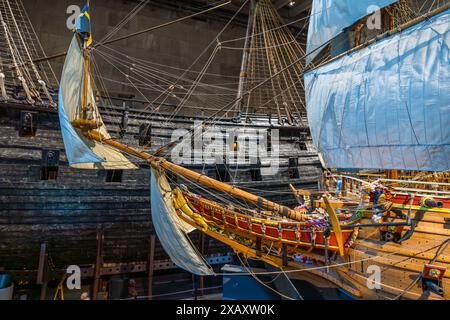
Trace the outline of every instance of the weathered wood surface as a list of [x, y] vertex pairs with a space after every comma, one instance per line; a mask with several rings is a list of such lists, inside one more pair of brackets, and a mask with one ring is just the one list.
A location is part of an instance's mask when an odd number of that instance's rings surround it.
[[[60, 132], [57, 116], [54, 112], [39, 112], [37, 135], [31, 138], [19, 137], [20, 110], [0, 105], [0, 266], [9, 269], [36, 269], [41, 243], [46, 243], [53, 265], [63, 268], [71, 264], [91, 264], [95, 262], [97, 229], [102, 228], [105, 235], [104, 262], [147, 261], [149, 238], [154, 231], [151, 220], [149, 183], [150, 173], [148, 168], [123, 172], [122, 183], [105, 183], [106, 172], [96, 170], [90, 171], [73, 169], [68, 167]], [[306, 188], [316, 188], [320, 165], [317, 157], [313, 151], [301, 150], [299, 144], [292, 139], [282, 136], [281, 141], [280, 172], [274, 177], [263, 176], [262, 181], [251, 181], [250, 166], [238, 165], [236, 185], [286, 205], [296, 205], [295, 200], [289, 191], [289, 183]], [[42, 149], [61, 150], [58, 177], [56, 181], [40, 181]], [[153, 117], [152, 122], [153, 145], [150, 150], [154, 151], [169, 142], [173, 125], [164, 125], [165, 119], [161, 117]], [[128, 127], [123, 140], [136, 147], [139, 126], [147, 115], [141, 116], [132, 110]], [[223, 254], [229, 251], [228, 247], [207, 238], [206, 254]], [[288, 178], [288, 160], [292, 157], [299, 157], [299, 179]], [[192, 128], [195, 119], [176, 117], [177, 126], [187, 129]], [[105, 117], [105, 122], [117, 124], [123, 115], [117, 107], [115, 113]], [[157, 240], [155, 252], [155, 260], [168, 259]], [[215, 178], [215, 166], [205, 166], [206, 173]], [[225, 121], [221, 124], [224, 128], [244, 126]], [[203, 165], [197, 165], [190, 167], [201, 172]], [[198, 245], [198, 234], [193, 233], [193, 241]], [[118, 131], [118, 125], [111, 125], [111, 132]]]
[[[410, 284], [421, 274], [426, 264], [430, 264], [447, 268], [442, 283], [445, 299], [450, 299], [450, 273], [449, 269], [450, 257], [450, 245], [444, 246], [450, 235], [450, 230], [445, 221], [448, 214], [429, 211], [422, 214], [415, 213], [412, 218], [417, 225], [411, 238], [399, 244], [388, 242], [380, 241], [379, 231], [374, 228], [362, 229], [354, 247], [349, 252], [348, 261], [359, 261], [350, 265], [350, 269], [355, 273], [354, 280], [365, 283], [370, 275], [367, 270], [368, 266], [378, 266], [381, 270], [381, 289], [377, 293], [380, 298], [394, 298], [400, 295], [404, 298], [413, 299], [442, 299], [442, 297], [430, 292], [423, 292], [421, 280], [409, 289]], [[438, 254], [439, 248], [443, 249]], [[410, 229], [406, 226], [405, 231]]]

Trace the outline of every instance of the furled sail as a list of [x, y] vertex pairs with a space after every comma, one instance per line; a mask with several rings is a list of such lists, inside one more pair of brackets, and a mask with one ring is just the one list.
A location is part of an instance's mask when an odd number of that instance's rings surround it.
[[[101, 143], [86, 138], [83, 134], [82, 129], [73, 127], [73, 123], [80, 120], [82, 116], [82, 109], [83, 97], [85, 94], [87, 109], [87, 119], [97, 124], [96, 129], [106, 139], [110, 138], [98, 110], [91, 83], [91, 76], [85, 77], [86, 67], [86, 62], [81, 40], [84, 36], [81, 31], [87, 28], [86, 23], [82, 23], [83, 19], [78, 19], [79, 23], [79, 28], [74, 36], [68, 51], [60, 83], [58, 112], [60, 121], [61, 130], [64, 142], [66, 154], [69, 162], [72, 167], [83, 169], [93, 169], [97, 168], [110, 169], [133, 169], [137, 168], [124, 155], [110, 147]], [[86, 41], [86, 45], [90, 45], [92, 41], [90, 34]], [[84, 87], [84, 78], [88, 83]], [[90, 16], [88, 16], [81, 14], [85, 18]], [[83, 90], [87, 90], [86, 94]]]
[[195, 229], [179, 218], [173, 204], [173, 196], [170, 185], [164, 175], [152, 169], [151, 184], [151, 204], [152, 220], [158, 237], [162, 246], [171, 259], [178, 267], [197, 275], [213, 275], [214, 273], [188, 239], [187, 234]]
[[307, 63], [309, 64], [320, 52], [324, 44], [335, 37], [345, 29], [364, 17], [369, 15], [375, 11], [392, 4], [399, 0], [314, 0], [313, 3], [310, 18], [307, 41]]
[[383, 39], [367, 47], [337, 59], [305, 74], [305, 82], [309, 124], [314, 142], [322, 156], [326, 166], [332, 168], [365, 168], [440, 171], [448, 171], [450, 167], [450, 69], [450, 11], [447, 10], [394, 35]]

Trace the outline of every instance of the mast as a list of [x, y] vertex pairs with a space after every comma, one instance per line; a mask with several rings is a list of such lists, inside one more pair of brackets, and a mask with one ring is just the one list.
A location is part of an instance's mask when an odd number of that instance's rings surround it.
[[97, 129], [103, 124], [89, 116], [88, 111], [93, 107], [89, 105], [89, 80], [90, 75], [89, 71], [90, 67], [90, 58], [92, 46], [92, 38], [89, 9], [91, 4], [88, 0], [86, 5], [83, 9], [78, 21], [79, 24], [77, 32], [79, 36], [79, 41], [82, 51], [84, 60], [83, 73], [83, 84], [81, 96], [81, 108], [80, 117], [71, 122], [74, 127], [86, 131]]
[[250, 3], [247, 28], [242, 58], [238, 89], [236, 107], [238, 115], [240, 115], [242, 105], [242, 101], [244, 86], [248, 76], [247, 71], [248, 58], [251, 40], [251, 36], [253, 25], [254, 12], [255, 4], [255, 0], [250, 0]]
[[[163, 169], [202, 185], [228, 194], [232, 196], [253, 204], [259, 208], [267, 210], [290, 219], [301, 221], [304, 220], [303, 214], [286, 207], [270, 201], [225, 183], [215, 180], [204, 175], [174, 164], [163, 158], [158, 157], [120, 143], [110, 137], [106, 130], [105, 131], [95, 130], [104, 125], [101, 122], [101, 118], [87, 119], [88, 98], [89, 86], [89, 53], [92, 42], [89, 13], [89, 2], [83, 11], [80, 20], [83, 16], [87, 18], [86, 25], [80, 26], [77, 31], [79, 35], [83, 35], [84, 42], [83, 45], [84, 70], [82, 76], [80, 71], [79, 77], [83, 76], [84, 80], [82, 103], [82, 118], [75, 120], [71, 119], [71, 125], [82, 130], [75, 133], [97, 143], [97, 148], [101, 146], [117, 150], [147, 161], [154, 169]], [[67, 116], [64, 112], [64, 104], [59, 118], [66, 122]], [[76, 162], [76, 156], [84, 152], [79, 152], [73, 156]], [[79, 108], [79, 106], [73, 105], [65, 107]], [[104, 153], [109, 153], [111, 150], [104, 149]], [[89, 161], [80, 160], [81, 163], [89, 163]], [[60, 90], [60, 98], [64, 99]], [[91, 107], [95, 110], [95, 104]], [[84, 145], [78, 145], [81, 149]], [[92, 156], [87, 153], [86, 157]], [[70, 64], [70, 61], [65, 62]], [[95, 159], [90, 161], [95, 162]]]
[[83, 120], [87, 120], [88, 98], [88, 91], [89, 75], [90, 51], [88, 47], [88, 36], [89, 35], [85, 34], [84, 39], [83, 49], [84, 59], [84, 68], [83, 83], [82, 104], [82, 118]]
[[110, 146], [116, 149], [141, 159], [148, 161], [154, 169], [162, 168], [173, 173], [211, 188], [228, 194], [254, 204], [261, 208], [277, 213], [287, 218], [299, 221], [304, 221], [302, 214], [291, 209], [237, 188], [231, 185], [215, 180], [204, 175], [177, 165], [172, 163], [165, 159], [157, 157], [120, 143], [113, 139], [105, 139], [99, 131], [92, 130], [84, 133], [87, 138]]

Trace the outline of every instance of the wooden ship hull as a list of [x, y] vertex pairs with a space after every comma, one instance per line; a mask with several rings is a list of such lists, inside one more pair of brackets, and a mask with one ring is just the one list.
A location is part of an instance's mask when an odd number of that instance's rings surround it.
[[[448, 299], [450, 287], [447, 267], [449, 256], [449, 201], [442, 192], [424, 191], [416, 197], [401, 190], [389, 194], [389, 207], [380, 211], [376, 202], [359, 205], [363, 195], [356, 192], [351, 196], [336, 194], [329, 200], [331, 192], [321, 195], [316, 192], [321, 163], [311, 144], [310, 132], [304, 115], [303, 92], [298, 88], [293, 96], [285, 92], [292, 87], [292, 75], [300, 79], [304, 65], [267, 55], [269, 69], [260, 71], [254, 55], [242, 62], [250, 67], [242, 69], [237, 100], [226, 104], [237, 117], [211, 121], [204, 117], [150, 112], [143, 116], [142, 108], [106, 106], [96, 99], [90, 81], [89, 61], [92, 47], [90, 24], [87, 20], [88, 29], [83, 23], [76, 30], [72, 44], [68, 51], [59, 98], [59, 127], [52, 97], [47, 104], [31, 103], [32, 94], [25, 89], [26, 99], [8, 99], [1, 110], [2, 133], [6, 143], [15, 142], [2, 150], [1, 168], [14, 174], [13, 180], [3, 177], [1, 219], [6, 222], [0, 226], [2, 233], [8, 235], [0, 245], [0, 266], [12, 274], [37, 273], [39, 284], [49, 280], [43, 278], [44, 264], [54, 271], [71, 264], [86, 264], [85, 277], [94, 277], [94, 296], [98, 291], [100, 277], [118, 272], [154, 272], [155, 259], [165, 259], [162, 248], [179, 267], [198, 275], [214, 275], [197, 251], [203, 256], [228, 255], [231, 248], [248, 272], [256, 277], [247, 266], [250, 258], [269, 264], [266, 274], [285, 275], [292, 279], [302, 279], [324, 288], [336, 288], [355, 298], [368, 299]], [[217, 129], [255, 129], [280, 130], [281, 146], [277, 164], [280, 169], [275, 176], [265, 179], [261, 173], [274, 159], [263, 159], [256, 165], [229, 163], [208, 165], [175, 164], [165, 150], [169, 149], [173, 123], [179, 128], [194, 131], [199, 122]], [[261, 0], [255, 8], [253, 31], [285, 28], [270, 1]], [[186, 241], [187, 226], [194, 227], [212, 240], [206, 250], [203, 237], [198, 236], [195, 246], [201, 250], [176, 245], [178, 241]], [[303, 55], [303, 50], [287, 30], [285, 55], [294, 60]], [[104, 170], [116, 155], [121, 165], [135, 166], [124, 154], [137, 159], [138, 171]], [[277, 119], [250, 113], [252, 107], [269, 104], [269, 114], [278, 113]], [[254, 87], [244, 81], [247, 71], [254, 76], [261, 71], [263, 81]], [[273, 48], [274, 34], [270, 43], [252, 41], [245, 49]], [[233, 199], [210, 200], [211, 192], [206, 187]], [[87, 171], [67, 168], [79, 164], [104, 169]], [[290, 79], [276, 76], [277, 72], [293, 66]], [[83, 89], [73, 88], [70, 78], [81, 79], [84, 84]], [[269, 26], [260, 18], [268, 14], [279, 28]], [[158, 185], [150, 190], [148, 183], [150, 169]], [[314, 191], [290, 194], [289, 186]], [[166, 239], [155, 249], [155, 233]], [[81, 155], [73, 152], [72, 143], [84, 150]], [[300, 203], [302, 198], [320, 197], [306, 204]], [[66, 92], [75, 93], [80, 102], [65, 96]], [[238, 173], [231, 186], [229, 170]], [[84, 68], [69, 68], [80, 61], [84, 61]], [[344, 191], [361, 190], [357, 183]], [[4, 96], [15, 96], [12, 85]], [[108, 154], [95, 153], [99, 149], [112, 151]], [[248, 148], [246, 158], [256, 157]], [[79, 19], [90, 19], [87, 11]], [[179, 253], [180, 248], [186, 249], [186, 257]], [[178, 88], [170, 85], [169, 94]], [[256, 90], [265, 89], [265, 97]], [[374, 223], [374, 213], [381, 214]], [[174, 234], [164, 234], [169, 228]]]
[[[140, 170], [78, 170], [70, 167], [64, 146], [57, 111], [57, 92], [55, 84], [51, 85], [51, 66], [45, 61], [35, 62], [31, 59], [45, 57], [45, 52], [30, 44], [38, 41], [31, 24], [27, 17], [21, 2], [4, 1], [0, 9], [3, 18], [7, 23], [0, 32], [1, 40], [5, 45], [1, 53], [1, 63], [9, 66], [1, 80], [0, 115], [1, 133], [0, 166], [5, 175], [0, 178], [0, 270], [11, 275], [15, 282], [42, 284], [41, 299], [45, 298], [47, 281], [60, 279], [68, 265], [81, 265], [83, 277], [94, 280], [94, 300], [103, 277], [133, 273], [148, 273], [151, 279], [155, 270], [175, 269], [176, 265], [171, 261], [156, 238], [151, 213], [149, 178], [150, 166], [145, 162], [139, 163]], [[276, 175], [266, 177], [263, 173], [273, 160], [262, 159], [258, 164], [239, 163], [218, 165], [192, 164], [185, 167], [225, 182], [230, 180], [229, 170], [235, 171], [234, 184], [240, 187], [252, 189], [254, 193], [262, 195], [270, 186], [272, 193], [267, 198], [289, 206], [295, 203], [287, 187], [289, 183], [302, 188], [315, 188], [321, 172], [319, 160], [311, 144], [305, 116], [298, 117], [304, 125], [280, 125], [282, 118], [241, 112], [239, 119], [227, 115], [220, 121], [214, 123], [218, 129], [235, 131], [243, 129], [280, 130], [280, 154], [277, 160], [279, 169]], [[190, 130], [197, 124], [208, 120], [207, 116], [192, 115], [198, 108], [183, 116], [143, 110], [149, 105], [147, 101], [114, 98], [112, 94], [102, 98], [97, 91], [98, 101], [108, 101], [108, 105], [99, 106], [104, 121], [111, 133], [130, 146], [153, 153], [170, 144], [174, 128]], [[231, 262], [230, 248], [198, 232], [191, 235], [194, 244], [211, 265]], [[24, 58], [7, 45], [18, 46], [30, 55]], [[166, 110], [173, 110], [177, 105], [170, 105]], [[20, 59], [30, 60], [22, 65]], [[229, 113], [237, 115], [235, 109]], [[38, 67], [30, 71], [28, 67]]]
[[[98, 232], [102, 232], [104, 238], [102, 256], [105, 276], [127, 272], [148, 272], [148, 258], [151, 247], [151, 237], [154, 233], [150, 208], [149, 167], [144, 165], [141, 170], [121, 171], [96, 170], [89, 171], [70, 168], [65, 155], [56, 110], [47, 106], [31, 106], [20, 101], [9, 101], [0, 104], [0, 128], [1, 134], [0, 165], [4, 174], [1, 178], [0, 194], [2, 205], [0, 209], [0, 267], [18, 279], [35, 281], [40, 259], [41, 249], [44, 244], [55, 268], [49, 278], [58, 279], [65, 268], [74, 263], [83, 266], [87, 278], [92, 277], [97, 260]], [[288, 191], [287, 182], [302, 188], [316, 188], [320, 164], [314, 152], [300, 150], [297, 144], [293, 146], [287, 136], [281, 144], [282, 156], [279, 175], [267, 181], [249, 181], [255, 167], [242, 165], [238, 168], [237, 185], [257, 190], [262, 194], [269, 185], [274, 192], [268, 198], [290, 205], [295, 203]], [[139, 108], [128, 113], [128, 124], [124, 138], [131, 145], [138, 146], [141, 139], [152, 140], [151, 149], [155, 151], [170, 141], [173, 128], [161, 126], [165, 121], [164, 116], [152, 121], [151, 137], [138, 132], [142, 123]], [[192, 236], [194, 242], [211, 261], [215, 260], [219, 263], [230, 262], [230, 250], [227, 246], [196, 233]], [[154, 255], [155, 265], [158, 270], [176, 268], [157, 240]], [[118, 125], [123, 119], [124, 111], [123, 107], [116, 107], [117, 112], [105, 111], [104, 119], [114, 131], [120, 132]], [[218, 174], [215, 166], [193, 165], [192, 169], [205, 172], [216, 179]], [[181, 116], [174, 120], [181, 126], [188, 129], [194, 125], [195, 118]], [[237, 128], [241, 127], [230, 120], [223, 122], [224, 128]], [[289, 158], [298, 158], [298, 166], [289, 166]], [[32, 128], [24, 120], [24, 114], [32, 117]], [[57, 154], [56, 159], [48, 157], [49, 153]], [[303, 135], [302, 130], [297, 133]]]

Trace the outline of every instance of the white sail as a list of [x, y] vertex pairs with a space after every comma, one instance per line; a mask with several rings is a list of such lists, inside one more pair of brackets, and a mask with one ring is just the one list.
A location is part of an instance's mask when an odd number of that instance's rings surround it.
[[179, 218], [173, 204], [173, 197], [170, 186], [165, 176], [160, 174], [152, 169], [151, 184], [151, 203], [152, 221], [158, 237], [162, 246], [171, 259], [178, 267], [197, 275], [214, 275], [213, 271], [207, 264], [199, 253], [193, 246], [188, 237], [187, 234], [195, 229]]
[[450, 165], [450, 11], [448, 10], [392, 36], [382, 39], [367, 47], [340, 58], [305, 74], [305, 82], [308, 118], [314, 143], [323, 157], [326, 166], [330, 168], [391, 169], [435, 171], [449, 171]]
[[318, 55], [325, 44], [335, 37], [345, 29], [364, 17], [370, 15], [375, 11], [392, 4], [399, 0], [314, 0], [313, 3], [310, 18], [307, 41], [307, 62], [308, 64]]
[[[86, 138], [80, 130], [72, 127], [72, 121], [79, 119], [81, 114], [84, 66], [84, 56], [79, 44], [78, 36], [74, 35], [72, 42], [68, 51], [60, 84], [58, 110], [62, 135], [69, 164], [73, 167], [83, 169], [136, 169], [136, 166], [129, 161], [124, 155], [110, 147], [101, 143]], [[100, 116], [91, 85], [91, 79], [89, 76], [88, 93], [88, 104], [91, 110], [89, 116], [99, 124], [97, 131], [101, 133], [105, 139], [109, 139], [110, 137]]]

